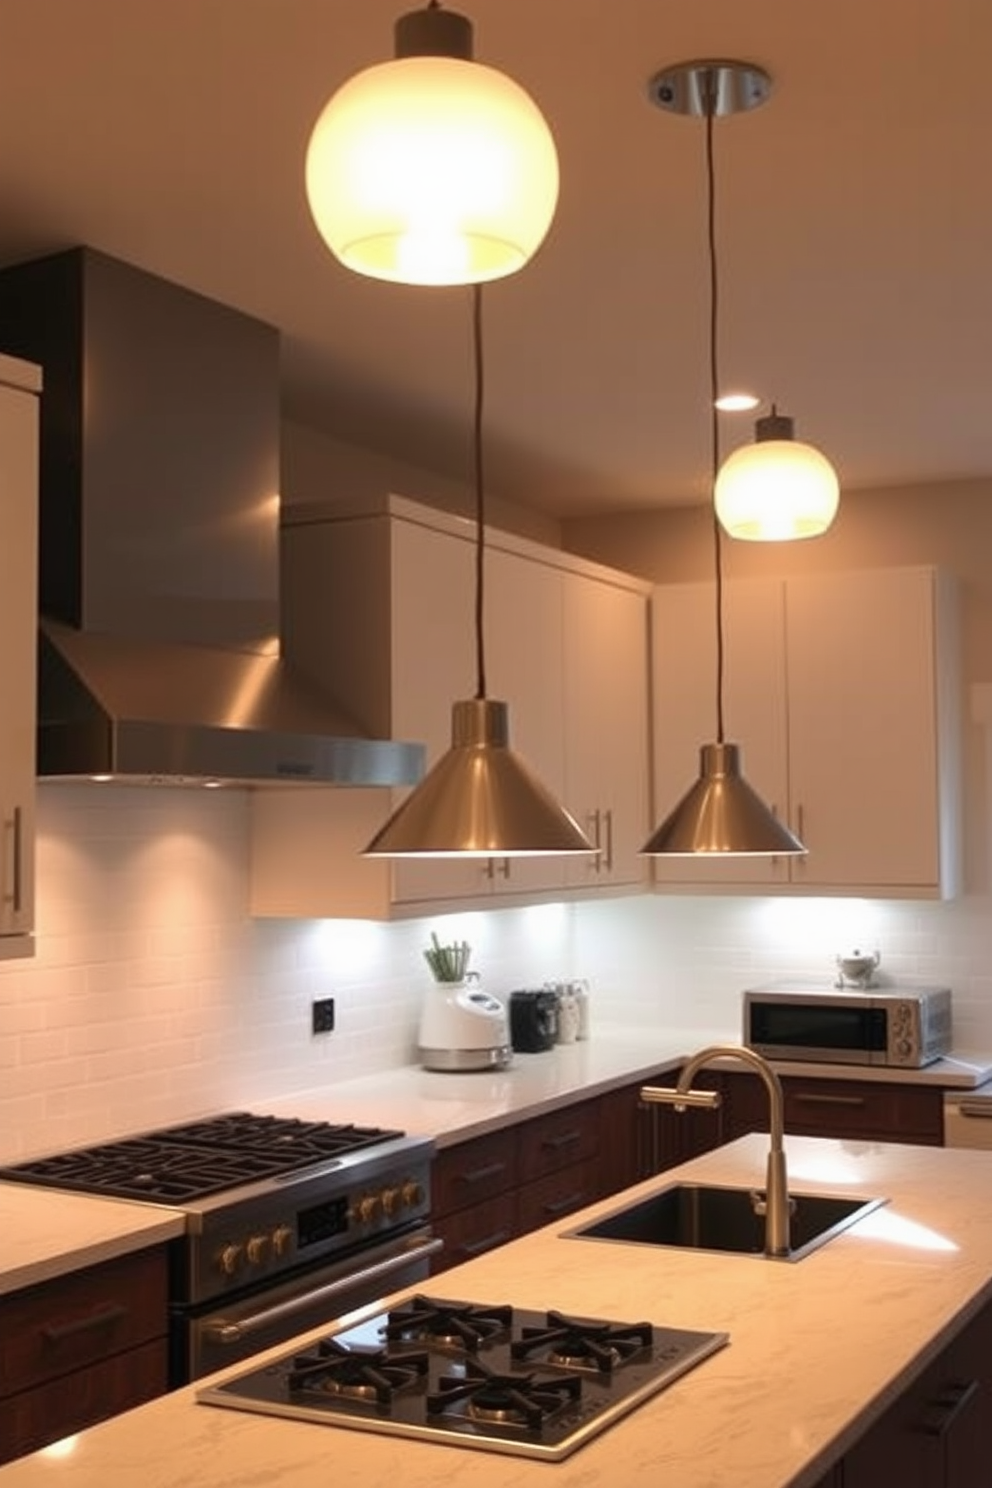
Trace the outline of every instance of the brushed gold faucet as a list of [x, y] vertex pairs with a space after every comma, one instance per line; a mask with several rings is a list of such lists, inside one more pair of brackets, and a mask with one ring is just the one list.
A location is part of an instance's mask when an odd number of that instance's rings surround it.
[[765, 1254], [771, 1256], [787, 1255], [790, 1250], [790, 1216], [793, 1206], [788, 1194], [787, 1171], [783, 1140], [784, 1132], [784, 1099], [780, 1079], [765, 1058], [749, 1048], [730, 1045], [706, 1047], [691, 1058], [681, 1071], [676, 1087], [641, 1087], [640, 1096], [644, 1102], [670, 1104], [682, 1112], [689, 1106], [714, 1108], [720, 1104], [719, 1091], [692, 1090], [692, 1081], [705, 1065], [718, 1058], [732, 1058], [749, 1065], [756, 1071], [764, 1083], [769, 1098], [770, 1138], [764, 1195], [752, 1190], [751, 1199], [755, 1214], [765, 1218]]

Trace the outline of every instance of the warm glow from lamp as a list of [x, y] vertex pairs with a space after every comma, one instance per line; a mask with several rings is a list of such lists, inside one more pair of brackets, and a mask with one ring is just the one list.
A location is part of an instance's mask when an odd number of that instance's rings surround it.
[[755, 443], [738, 448], [722, 465], [715, 483], [716, 512], [723, 527], [732, 538], [755, 541], [786, 541], [818, 536], [830, 527], [840, 502], [838, 480], [832, 465], [817, 449], [792, 438], [792, 420], [774, 414], [757, 422]]
[[[397, 25], [397, 60], [370, 67], [345, 83], [324, 108], [312, 132], [306, 159], [306, 190], [316, 226], [332, 252], [349, 269], [376, 278], [418, 285], [468, 284], [499, 278], [521, 269], [536, 252], [550, 227], [557, 201], [559, 177], [556, 147], [546, 122], [530, 96], [506, 75], [471, 60], [471, 28], [465, 18], [433, 7], [402, 18]], [[449, 47], [464, 47], [468, 55], [447, 55]]]

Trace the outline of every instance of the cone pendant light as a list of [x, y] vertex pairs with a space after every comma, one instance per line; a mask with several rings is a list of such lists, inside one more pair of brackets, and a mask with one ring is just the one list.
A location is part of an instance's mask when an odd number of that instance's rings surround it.
[[711, 455], [711, 507], [715, 577], [716, 671], [716, 741], [700, 746], [700, 776], [652, 835], [641, 851], [647, 855], [706, 855], [723, 856], [800, 855], [807, 849], [772, 812], [742, 776], [740, 746], [725, 741], [723, 696], [724, 662], [723, 591], [721, 526], [714, 498], [720, 464], [718, 395], [718, 283], [716, 253], [713, 127], [715, 118], [759, 105], [766, 98], [771, 82], [762, 70], [733, 61], [686, 63], [657, 75], [650, 84], [651, 98], [666, 110], [705, 117], [710, 295], [709, 346]]
[[483, 370], [482, 363], [482, 291], [478, 284], [472, 288], [475, 379], [474, 454], [476, 522], [475, 572], [476, 576], [475, 631], [478, 687], [474, 698], [454, 702], [452, 710], [452, 745], [378, 832], [364, 852], [369, 856], [404, 857], [497, 857], [587, 854], [597, 851], [574, 819], [557, 801], [510, 746], [508, 704], [486, 697], [483, 614], [485, 525], [482, 444]]

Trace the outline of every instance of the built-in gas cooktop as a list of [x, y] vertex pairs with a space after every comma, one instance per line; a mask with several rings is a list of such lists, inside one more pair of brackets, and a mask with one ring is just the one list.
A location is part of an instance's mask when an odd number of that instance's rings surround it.
[[351, 1429], [423, 1439], [436, 1443], [560, 1461], [619, 1418], [728, 1343], [727, 1333], [689, 1331], [646, 1322], [630, 1324], [416, 1295], [398, 1307], [197, 1393], [200, 1402]]

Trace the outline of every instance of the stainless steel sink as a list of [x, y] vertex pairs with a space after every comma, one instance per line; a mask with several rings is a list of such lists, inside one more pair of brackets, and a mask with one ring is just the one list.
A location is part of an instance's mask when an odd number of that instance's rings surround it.
[[[765, 1221], [762, 1194], [752, 1189], [677, 1183], [577, 1230], [569, 1231], [566, 1237], [765, 1256]], [[771, 1258], [794, 1261], [801, 1259], [887, 1201], [880, 1198], [867, 1199], [821, 1194], [790, 1194], [789, 1252]]]

